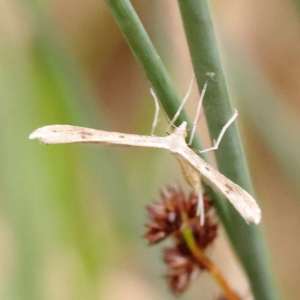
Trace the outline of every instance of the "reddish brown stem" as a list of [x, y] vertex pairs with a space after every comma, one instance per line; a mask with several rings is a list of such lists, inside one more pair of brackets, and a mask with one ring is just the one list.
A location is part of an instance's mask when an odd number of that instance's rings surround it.
[[220, 271], [216, 266], [196, 244], [192, 231], [189, 226], [182, 229], [182, 231], [183, 235], [187, 244], [195, 259], [203, 266], [207, 269], [214, 278], [219, 285], [220, 287], [223, 291], [225, 296], [230, 300], [240, 300], [240, 299], [232, 290], [223, 276]]

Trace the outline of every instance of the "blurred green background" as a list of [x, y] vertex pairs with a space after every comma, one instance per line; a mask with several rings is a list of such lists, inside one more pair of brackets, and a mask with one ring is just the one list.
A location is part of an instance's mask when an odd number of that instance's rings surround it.
[[[164, 271], [160, 246], [150, 248], [142, 237], [146, 220], [145, 205], [159, 198], [159, 190], [165, 186], [181, 183], [188, 191], [176, 162], [169, 154], [159, 150], [98, 148], [94, 146], [60, 145], [46, 147], [28, 139], [28, 135], [38, 127], [49, 124], [69, 124], [130, 133], [149, 134], [154, 110], [147, 80], [127, 45], [104, 2], [100, 0], [70, 1], [0, 0], [0, 157], [1, 161], [0, 182], [1, 209], [0, 216], [0, 299], [172, 299], [162, 278]], [[285, 299], [300, 299], [300, 256], [299, 247], [300, 208], [299, 204], [300, 180], [300, 95], [300, 21], [297, 1], [268, 0], [261, 2], [233, 0], [229, 1], [212, 1], [211, 5], [232, 100], [240, 113], [239, 120], [252, 177], [263, 212], [262, 225], [270, 251], [274, 274]], [[183, 97], [193, 73], [185, 38], [176, 1], [136, 1], [132, 2], [176, 85]], [[249, 287], [243, 272], [233, 254], [221, 228], [219, 238], [211, 250], [211, 255], [235, 290], [246, 299], [251, 299]], [[219, 295], [219, 290], [208, 274], [203, 274], [181, 299], [213, 299]], [[193, 115], [199, 98], [195, 88], [186, 109]], [[210, 144], [203, 117], [198, 128], [205, 145]], [[166, 123], [162, 113], [156, 134], [164, 135]]]

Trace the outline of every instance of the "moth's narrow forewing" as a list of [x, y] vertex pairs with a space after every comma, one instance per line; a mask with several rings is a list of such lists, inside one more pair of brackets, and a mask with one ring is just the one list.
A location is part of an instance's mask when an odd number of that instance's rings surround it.
[[37, 139], [45, 144], [86, 143], [98, 144], [107, 145], [122, 145], [140, 147], [161, 148], [165, 149], [169, 149], [169, 145], [166, 142], [164, 137], [157, 137], [137, 135], [131, 134], [127, 134], [115, 132], [109, 132], [93, 129], [82, 127], [67, 125], [52, 125], [39, 128], [29, 135], [29, 139]]
[[189, 148], [184, 148], [180, 153], [193, 167], [199, 171], [200, 175], [210, 186], [218, 191], [222, 194], [227, 198], [246, 221], [247, 222], [253, 222], [257, 225], [261, 219], [261, 211], [258, 205], [252, 196], [246, 191], [223, 175], [207, 163]]
[[[194, 169], [199, 172], [200, 176], [214, 188], [224, 195], [232, 204], [247, 222], [259, 223], [261, 218], [261, 212], [257, 204], [251, 195], [209, 165], [189, 148], [186, 144], [182, 132], [182, 128], [177, 128], [172, 135], [165, 137], [155, 137], [104, 131], [75, 126], [65, 125], [51, 125], [42, 127], [34, 131], [29, 137], [31, 139], [37, 139], [46, 144], [77, 143], [87, 143], [107, 145], [122, 145], [138, 147], [144, 147], [168, 149], [176, 156], [181, 156], [181, 158], [177, 157], [183, 166], [186, 177], [192, 186], [199, 185], [196, 174], [192, 169]], [[193, 168], [187, 168], [186, 163], [191, 165]]]

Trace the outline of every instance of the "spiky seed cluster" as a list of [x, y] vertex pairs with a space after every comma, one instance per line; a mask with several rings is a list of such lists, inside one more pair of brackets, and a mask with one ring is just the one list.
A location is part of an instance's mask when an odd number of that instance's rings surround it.
[[180, 250], [175, 247], [173, 248], [168, 248], [164, 249], [164, 260], [168, 267], [165, 277], [167, 281], [169, 287], [172, 292], [177, 295], [183, 292], [187, 289], [191, 282], [193, 282], [199, 273], [199, 265], [192, 259], [188, 255], [184, 255]]
[[200, 269], [205, 269], [203, 265], [198, 261], [194, 257], [186, 243], [181, 231], [182, 226], [188, 226], [191, 228], [197, 247], [203, 251], [209, 245], [213, 242], [217, 234], [217, 224], [213, 221], [212, 210], [212, 204], [204, 193], [205, 225], [201, 226], [199, 220], [199, 216], [196, 215], [198, 199], [197, 195], [192, 192], [187, 200], [182, 190], [169, 187], [161, 193], [162, 202], [156, 202], [148, 206], [147, 209], [150, 222], [147, 226], [145, 237], [151, 245], [159, 242], [168, 237], [173, 237], [174, 247], [164, 249], [164, 260], [168, 267], [166, 278], [171, 291], [175, 294], [179, 294], [186, 290], [190, 283], [194, 280]]

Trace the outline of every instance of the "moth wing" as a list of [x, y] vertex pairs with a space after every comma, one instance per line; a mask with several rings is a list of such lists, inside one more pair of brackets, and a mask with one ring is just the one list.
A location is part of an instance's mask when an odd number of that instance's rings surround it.
[[158, 148], [169, 149], [168, 143], [166, 142], [164, 137], [146, 136], [105, 131], [82, 127], [77, 126], [65, 125], [49, 125], [37, 129], [29, 135], [29, 139], [37, 139], [41, 142], [45, 144], [54, 144], [77, 143], [83, 143], [109, 145], [118, 145], [140, 147]]
[[201, 178], [205, 181], [214, 189], [218, 191], [226, 197], [245, 220], [247, 223], [252, 222], [256, 224], [260, 223], [261, 217], [261, 211], [258, 205], [252, 196], [242, 188], [223, 175], [207, 163], [200, 157], [196, 154], [189, 148], [187, 148], [182, 151], [182, 154], [187, 161], [197, 170], [199, 171]]

